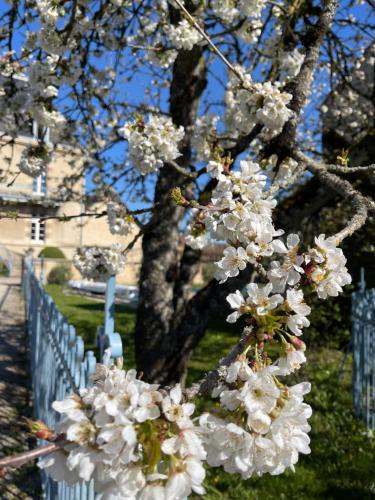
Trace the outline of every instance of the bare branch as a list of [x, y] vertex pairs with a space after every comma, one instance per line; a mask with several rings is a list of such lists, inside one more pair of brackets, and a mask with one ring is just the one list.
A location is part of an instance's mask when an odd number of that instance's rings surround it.
[[167, 165], [169, 165], [174, 168], [177, 172], [181, 174], [185, 177], [191, 179], [195, 179], [198, 177], [198, 173], [196, 172], [190, 172], [185, 168], [181, 166], [176, 162], [173, 160], [169, 160], [167, 163]]
[[348, 167], [337, 165], [326, 165], [326, 168], [329, 172], [343, 174], [366, 173], [370, 173], [374, 172], [375, 174], [375, 164], [373, 164], [366, 166]]
[[38, 448], [0, 459], [0, 477], [3, 477], [6, 473], [8, 469], [15, 469], [19, 468], [25, 464], [38, 458], [44, 456], [48, 455], [54, 452], [59, 450], [68, 444], [68, 441], [62, 440], [39, 447]]
[[305, 164], [308, 169], [319, 177], [320, 181], [330, 187], [345, 199], [349, 200], [352, 205], [354, 210], [354, 214], [345, 227], [345, 228], [335, 235], [336, 239], [340, 242], [345, 238], [351, 235], [365, 224], [368, 216], [368, 212], [375, 212], [375, 202], [369, 198], [363, 195], [353, 187], [351, 183], [328, 171], [327, 166], [312, 159], [300, 152], [299, 152], [294, 155], [296, 160]]
[[215, 369], [208, 373], [206, 377], [196, 386], [188, 390], [189, 397], [198, 394], [207, 396], [210, 395], [213, 389], [216, 385], [220, 377], [220, 367], [228, 366], [235, 361], [238, 356], [244, 352], [248, 345], [252, 335], [252, 332], [246, 331], [246, 333], [241, 339], [233, 348], [227, 356], [220, 361], [220, 365]]

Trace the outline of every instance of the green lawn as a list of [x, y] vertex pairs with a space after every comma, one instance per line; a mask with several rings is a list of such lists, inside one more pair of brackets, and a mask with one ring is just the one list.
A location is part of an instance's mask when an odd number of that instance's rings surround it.
[[[358, 500], [375, 499], [375, 438], [352, 416], [351, 395], [351, 361], [349, 356], [342, 365], [343, 356], [341, 352], [334, 350], [321, 350], [307, 353], [309, 361], [292, 383], [305, 379], [311, 380], [313, 389], [307, 400], [315, 410], [311, 422], [312, 455], [302, 457], [296, 468], [296, 473], [290, 472], [278, 477], [265, 476], [244, 481], [238, 476], [226, 474], [220, 469], [211, 469], [208, 473], [206, 500], [229, 499], [227, 500], [316, 499], [334, 500], [349, 499]], [[65, 295], [61, 288], [55, 285], [49, 285], [47, 289], [62, 312], [76, 327], [78, 334], [82, 335], [88, 347], [92, 349], [95, 336], [96, 325], [103, 323], [103, 303], [73, 295]], [[190, 364], [189, 380], [197, 380], [221, 358], [235, 342], [237, 337], [235, 331], [221, 319], [217, 319], [210, 327], [194, 354]], [[132, 336], [135, 320], [135, 314], [119, 306], [116, 313], [116, 329], [122, 336], [125, 349], [125, 363], [127, 367], [134, 366], [134, 344]], [[208, 402], [202, 401], [199, 406], [207, 406]]]

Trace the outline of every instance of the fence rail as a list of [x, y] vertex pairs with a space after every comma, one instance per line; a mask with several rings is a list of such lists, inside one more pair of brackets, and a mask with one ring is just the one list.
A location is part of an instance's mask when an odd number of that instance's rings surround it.
[[365, 285], [363, 271], [362, 271], [360, 290], [352, 294], [352, 338], [353, 360], [353, 403], [356, 416], [362, 419], [368, 428], [375, 430], [375, 289], [366, 290]]
[[[59, 311], [50, 296], [45, 292], [41, 279], [34, 274], [32, 258], [27, 256], [24, 260], [22, 285], [25, 299], [27, 324], [30, 348], [34, 417], [46, 423], [50, 428], [54, 428], [60, 417], [51, 407], [53, 401], [61, 399], [87, 385], [91, 374], [95, 371], [95, 366], [97, 361], [93, 351], [85, 351], [84, 341]], [[98, 348], [102, 357], [105, 348], [110, 348], [112, 357], [117, 358], [122, 356], [122, 349], [121, 338], [114, 330], [115, 277], [113, 275], [108, 281], [106, 297], [105, 314], [105, 324], [92, 334], [94, 339], [96, 335]], [[44, 498], [48, 500], [91, 500], [95, 498], [93, 482], [78, 484], [72, 487], [63, 482], [54, 482], [41, 471], [41, 476]]]

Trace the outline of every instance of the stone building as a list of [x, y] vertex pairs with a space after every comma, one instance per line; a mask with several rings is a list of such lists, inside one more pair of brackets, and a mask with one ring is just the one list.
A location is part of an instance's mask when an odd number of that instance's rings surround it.
[[[19, 267], [22, 255], [30, 251], [36, 258], [44, 247], [56, 247], [62, 250], [67, 260], [71, 260], [77, 248], [84, 246], [108, 246], [116, 241], [125, 245], [133, 238], [132, 234], [126, 237], [113, 235], [109, 231], [106, 216], [100, 218], [86, 217], [79, 215], [89, 212], [102, 212], [106, 205], [85, 201], [85, 177], [72, 175], [78, 171], [82, 161], [78, 155], [68, 147], [63, 145], [57, 147], [52, 161], [49, 165], [46, 174], [33, 178], [19, 172], [18, 165], [22, 151], [27, 146], [36, 142], [37, 127], [34, 123], [29, 131], [25, 131], [12, 141], [2, 135], [0, 142], [0, 246], [12, 255], [13, 266]], [[139, 240], [128, 256], [128, 264], [124, 272], [118, 278], [118, 283], [129, 284], [137, 284], [141, 257], [141, 244]], [[58, 262], [52, 259], [45, 259], [46, 273]], [[44, 217], [72, 216], [76, 217], [65, 221]], [[80, 277], [74, 269], [75, 278]]]

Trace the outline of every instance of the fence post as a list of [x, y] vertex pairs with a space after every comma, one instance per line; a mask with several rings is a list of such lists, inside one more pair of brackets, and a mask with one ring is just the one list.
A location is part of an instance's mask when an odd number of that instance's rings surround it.
[[105, 302], [105, 314], [104, 327], [104, 331], [106, 335], [110, 335], [114, 333], [114, 325], [115, 303], [116, 275], [112, 275], [107, 279]]
[[40, 273], [40, 283], [42, 287], [44, 283], [44, 255], [42, 255], [40, 261], [41, 266]]
[[359, 287], [360, 291], [364, 292], [366, 288], [365, 275], [365, 271], [363, 267], [361, 267], [360, 270], [360, 276]]
[[375, 355], [375, 289], [366, 290], [365, 273], [363, 266], [360, 270], [360, 280], [358, 284], [359, 290], [353, 293], [352, 298], [352, 339], [353, 361], [353, 403], [355, 415], [362, 420], [368, 428], [375, 429], [375, 363], [374, 359]]
[[121, 337], [118, 333], [114, 332], [115, 310], [115, 299], [116, 279], [116, 275], [111, 275], [107, 281], [105, 307], [105, 314], [104, 325], [97, 328], [97, 342], [100, 352], [100, 362], [103, 362], [104, 353], [106, 349], [110, 349], [110, 357], [114, 359], [119, 358], [123, 356], [123, 349]]

